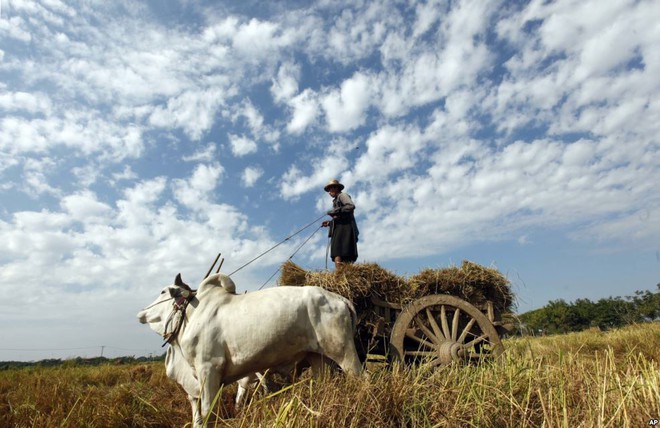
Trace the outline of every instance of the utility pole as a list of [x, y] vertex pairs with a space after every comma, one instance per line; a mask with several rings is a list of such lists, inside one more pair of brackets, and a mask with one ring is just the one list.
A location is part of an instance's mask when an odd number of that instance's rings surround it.
[[99, 356], [103, 357], [103, 353], [104, 351], [105, 345], [101, 345], [101, 355]]

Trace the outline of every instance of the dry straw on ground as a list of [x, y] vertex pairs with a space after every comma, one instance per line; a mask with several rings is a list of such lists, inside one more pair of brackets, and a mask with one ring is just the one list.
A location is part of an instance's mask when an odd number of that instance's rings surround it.
[[[427, 366], [372, 365], [364, 377], [335, 376], [321, 382], [305, 376], [291, 386], [265, 395], [259, 387], [249, 395], [252, 399], [239, 412], [234, 405], [236, 385], [224, 387], [215, 411], [219, 416], [217, 426], [229, 428], [260, 427], [384, 428], [455, 427], [511, 428], [560, 427], [645, 427], [660, 414], [660, 323], [655, 322], [604, 332], [584, 332], [553, 336], [506, 339], [506, 353], [499, 362], [465, 366], [458, 364], [433, 369]], [[173, 428], [190, 427], [190, 407], [184, 390], [167, 377], [162, 361], [140, 365], [108, 365], [97, 367], [70, 365], [0, 370], [0, 427], [56, 427], [69, 428], [92, 427]]]
[[494, 268], [490, 268], [468, 261], [463, 261], [460, 267], [456, 266], [438, 269], [425, 269], [409, 278], [401, 277], [373, 263], [346, 264], [334, 271], [308, 271], [288, 260], [282, 267], [279, 285], [316, 285], [337, 293], [349, 299], [359, 308], [369, 306], [368, 300], [373, 296], [392, 303], [404, 304], [413, 299], [432, 294], [449, 294], [463, 299], [477, 306], [481, 306], [488, 301], [493, 302], [496, 310], [501, 313], [512, 312], [514, 299], [508, 279]]

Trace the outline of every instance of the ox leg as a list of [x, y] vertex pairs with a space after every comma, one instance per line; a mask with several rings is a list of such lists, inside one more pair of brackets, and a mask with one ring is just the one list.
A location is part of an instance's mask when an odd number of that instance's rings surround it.
[[263, 374], [259, 372], [255, 373], [258, 382], [257, 387], [259, 383], [260, 384], [265, 395], [269, 394], [270, 392], [268, 377], [267, 378], [268, 373], [266, 372]]
[[330, 360], [319, 354], [315, 353], [309, 353], [305, 358], [311, 367], [312, 373], [313, 378], [322, 378], [328, 376], [330, 373], [332, 368]]
[[203, 421], [212, 422], [211, 413], [213, 409], [213, 405], [220, 388], [221, 381], [219, 369], [209, 364], [205, 364], [203, 368], [199, 370], [201, 386], [201, 417]]
[[255, 385], [256, 381], [261, 379], [260, 374], [258, 373], [253, 373], [238, 380], [237, 383], [238, 386], [235, 400], [235, 404], [237, 409], [241, 407], [245, 399], [247, 392]]
[[188, 398], [192, 408], [193, 427], [201, 427], [203, 421], [200, 410], [200, 402], [199, 398], [195, 397], [189, 395]]
[[237, 391], [235, 399], [235, 405], [237, 409], [240, 409], [247, 393], [247, 385], [243, 385], [239, 379], [238, 384]]

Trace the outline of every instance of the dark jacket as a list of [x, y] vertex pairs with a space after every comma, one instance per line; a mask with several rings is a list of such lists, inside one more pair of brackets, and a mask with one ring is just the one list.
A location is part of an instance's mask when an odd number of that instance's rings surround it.
[[334, 260], [338, 255], [344, 262], [353, 262], [357, 260], [358, 255], [357, 246], [359, 231], [354, 216], [355, 206], [349, 194], [340, 192], [333, 200], [333, 209], [328, 212], [333, 218], [329, 232], [331, 238], [331, 258]]

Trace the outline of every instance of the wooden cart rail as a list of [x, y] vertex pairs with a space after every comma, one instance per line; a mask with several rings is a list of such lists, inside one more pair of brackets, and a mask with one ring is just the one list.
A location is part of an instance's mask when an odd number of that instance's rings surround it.
[[[402, 304], [393, 303], [385, 301], [374, 295], [369, 298], [374, 305], [374, 309], [377, 314], [383, 317], [386, 322], [395, 322], [397, 313], [400, 313], [403, 308]], [[496, 326], [508, 327], [508, 322], [503, 321], [497, 317], [493, 302], [489, 301], [481, 305], [472, 305], [481, 311], [484, 312], [488, 319]]]

